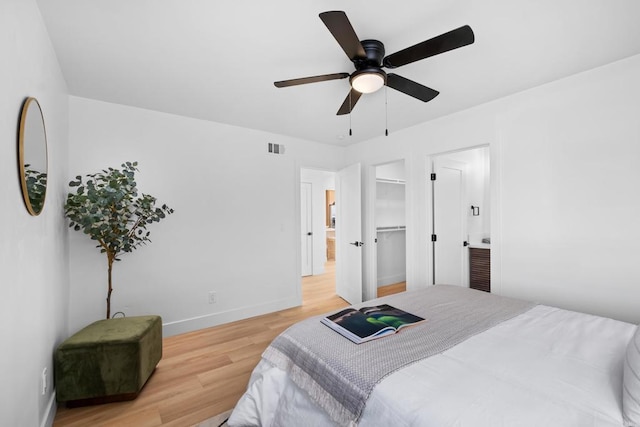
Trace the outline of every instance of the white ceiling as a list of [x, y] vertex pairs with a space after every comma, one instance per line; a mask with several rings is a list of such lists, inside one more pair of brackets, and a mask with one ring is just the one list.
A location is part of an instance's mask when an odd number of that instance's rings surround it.
[[[351, 117], [335, 115], [349, 89], [348, 79], [277, 89], [273, 81], [354, 70], [352, 64], [319, 18], [319, 12], [344, 9], [360, 39], [374, 38], [384, 42], [387, 55], [468, 23], [474, 31], [476, 40], [472, 45], [396, 69], [396, 73], [440, 91], [440, 95], [427, 104], [388, 88], [388, 130], [392, 132], [620, 59], [640, 53], [640, 2], [636, 0], [408, 0], [404, 1], [360, 0], [339, 1], [319, 0], [38, 0], [71, 95], [79, 96], [261, 130], [328, 144], [347, 145], [385, 134], [385, 90], [362, 96]], [[351, 119], [354, 136], [347, 136]]]

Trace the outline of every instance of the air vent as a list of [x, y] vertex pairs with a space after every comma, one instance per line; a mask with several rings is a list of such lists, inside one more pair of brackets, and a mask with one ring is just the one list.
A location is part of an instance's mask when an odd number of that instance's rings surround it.
[[285, 146], [281, 144], [269, 143], [268, 144], [268, 152], [274, 154], [284, 154], [285, 150]]

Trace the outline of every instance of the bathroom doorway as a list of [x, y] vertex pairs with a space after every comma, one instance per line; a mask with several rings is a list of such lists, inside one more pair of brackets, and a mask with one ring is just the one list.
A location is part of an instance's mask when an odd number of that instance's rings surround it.
[[[431, 228], [432, 232], [432, 284], [448, 284], [466, 287], [470, 286], [471, 275], [470, 266], [470, 249], [490, 249], [490, 177], [489, 146], [475, 148], [432, 156], [431, 184], [432, 218]], [[488, 260], [483, 273], [489, 274]], [[486, 253], [486, 260], [490, 255]]]

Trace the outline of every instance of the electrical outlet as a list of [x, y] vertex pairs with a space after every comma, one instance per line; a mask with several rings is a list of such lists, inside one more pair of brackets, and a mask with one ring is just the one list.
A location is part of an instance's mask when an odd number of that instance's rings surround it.
[[217, 298], [216, 293], [215, 291], [210, 291], [208, 295], [208, 300], [209, 304], [213, 304], [217, 302]]
[[41, 394], [44, 395], [46, 394], [48, 386], [47, 381], [47, 371], [48, 373], [47, 367], [45, 367], [42, 372], [41, 381]]

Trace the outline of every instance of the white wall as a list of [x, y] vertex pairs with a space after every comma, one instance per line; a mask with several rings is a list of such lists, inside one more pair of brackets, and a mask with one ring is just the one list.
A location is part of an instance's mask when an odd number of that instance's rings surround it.
[[380, 181], [376, 183], [376, 208], [375, 213], [376, 227], [390, 227], [405, 226], [405, 185], [401, 183], [393, 183]]
[[302, 168], [301, 173], [301, 182], [307, 182], [312, 184], [312, 214], [313, 250], [313, 275], [323, 274], [325, 270], [324, 266], [327, 260], [326, 229], [326, 190], [335, 190], [335, 172]]
[[525, 93], [521, 101], [510, 103], [496, 116], [501, 150], [502, 236], [502, 290], [504, 294], [542, 301], [640, 323], [638, 304], [640, 300], [640, 268], [638, 263], [640, 231], [638, 184], [640, 180], [640, 128], [638, 119], [640, 112], [640, 55], [536, 90], [535, 102]]
[[[75, 97], [70, 97], [70, 176], [89, 173], [127, 161], [139, 161], [138, 188], [175, 209], [175, 213], [150, 228], [153, 243], [125, 256], [114, 267], [114, 292], [112, 296], [112, 312], [123, 311], [129, 316], [153, 313], [162, 315], [165, 335], [192, 330], [298, 305], [301, 301], [299, 245], [300, 215], [300, 165], [337, 170], [342, 157], [342, 149], [242, 128]], [[104, 315], [104, 301], [106, 294], [106, 258], [84, 234], [74, 231], [70, 235], [71, 277], [70, 326], [73, 331]], [[267, 142], [285, 144], [285, 155], [267, 154]], [[208, 291], [216, 291], [218, 303], [208, 304]]]
[[[37, 6], [34, 0], [3, 0], [0, 4], [0, 51], [3, 57], [0, 72], [0, 168], [0, 279], [2, 294], [0, 301], [0, 337], [2, 348], [0, 352], [0, 426], [29, 426], [50, 425], [55, 414], [52, 356], [56, 345], [66, 337], [67, 327], [68, 285], [69, 281], [66, 230], [63, 214], [67, 160], [67, 124], [68, 120], [67, 89]], [[17, 153], [17, 131], [22, 103], [27, 96], [36, 97], [42, 107], [48, 140], [48, 187], [45, 205], [41, 214], [35, 218], [29, 215], [23, 202], [20, 188]], [[41, 393], [41, 374], [46, 366], [48, 387], [45, 393]]]
[[492, 236], [492, 288], [498, 293], [607, 316], [638, 323], [640, 319], [637, 303], [640, 299], [640, 269], [638, 261], [640, 234], [640, 200], [637, 196], [640, 179], [640, 127], [638, 121], [640, 108], [640, 55], [630, 58], [468, 110], [354, 146], [347, 148], [347, 162], [360, 161], [365, 167], [404, 157], [407, 170], [407, 205], [408, 289], [425, 286], [430, 276], [430, 246], [427, 238], [430, 219], [428, 205], [427, 166], [430, 155], [489, 143], [491, 152]]
[[376, 250], [377, 272], [377, 278], [376, 285], [379, 287], [406, 281], [406, 234], [405, 230], [396, 230], [394, 231], [379, 231], [377, 234]]
[[404, 161], [397, 161], [375, 166], [375, 174], [376, 178], [380, 179], [395, 180], [399, 180], [404, 181], [406, 177], [405, 172]]

